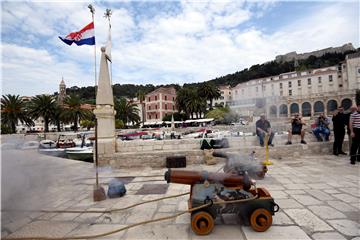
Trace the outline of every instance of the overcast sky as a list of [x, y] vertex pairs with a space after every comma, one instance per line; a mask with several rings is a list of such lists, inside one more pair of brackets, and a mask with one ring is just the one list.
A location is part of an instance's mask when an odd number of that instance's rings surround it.
[[[112, 71], [113, 83], [156, 84], [201, 82], [241, 70], [252, 65], [272, 60], [278, 55], [292, 51], [303, 52], [342, 45], [351, 42], [355, 48], [359, 47], [359, 1], [320, 2], [264, 1], [253, 2], [229, 1], [122, 1], [104, 1], [94, 4], [98, 67], [100, 56], [100, 47], [106, 43], [108, 27], [106, 20], [103, 16], [106, 8], [111, 8], [113, 12], [112, 18], [113, 60]], [[63, 76], [67, 86], [87, 86], [94, 85], [94, 58], [92, 46], [69, 46], [60, 41], [58, 36], [65, 36], [71, 32], [80, 30], [92, 20], [87, 6], [89, 2], [58, 1], [54, 3], [48, 2], [1, 2], [1, 14], [2, 94], [16, 94], [29, 96], [58, 91], [58, 86]]]

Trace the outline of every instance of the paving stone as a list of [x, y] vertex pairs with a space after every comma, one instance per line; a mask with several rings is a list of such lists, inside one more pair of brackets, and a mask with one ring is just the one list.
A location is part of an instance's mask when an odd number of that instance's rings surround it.
[[[152, 219], [152, 217], [156, 211], [157, 207], [157, 203], [148, 203], [150, 204], [141, 205], [136, 207], [136, 210], [134, 208], [133, 210], [133, 214], [132, 214], [127, 218], [126, 222], [127, 224], [134, 223], [135, 223]], [[135, 215], [134, 210], [136, 211], [136, 213]]]
[[170, 212], [174, 213], [176, 210], [176, 205], [161, 205], [158, 210], [160, 212]]
[[189, 226], [190, 230], [190, 236], [192, 240], [196, 240], [211, 239], [217, 240], [222, 239], [232, 239], [243, 240], [247, 239], [243, 236], [243, 234], [239, 225], [229, 225], [221, 224], [219, 225], [215, 225], [214, 229], [213, 230], [209, 235], [205, 236], [200, 236], [195, 234], [191, 229]]
[[291, 217], [297, 224], [305, 229], [309, 232], [324, 231], [329, 231], [333, 229], [329, 226], [329, 225], [319, 218], [314, 215], [313, 213], [306, 209], [284, 209], [285, 213]]
[[294, 223], [284, 212], [280, 211], [276, 213], [275, 214], [273, 217], [273, 225], [293, 225]]
[[333, 219], [346, 218], [346, 216], [344, 214], [337, 210], [331, 207], [325, 206], [309, 206], [308, 208], [314, 213], [318, 216], [323, 219]]
[[281, 209], [296, 208], [303, 208], [303, 207], [300, 203], [293, 199], [279, 199], [275, 201], [279, 206]]
[[190, 221], [191, 216], [190, 213], [186, 213], [184, 214], [179, 216], [175, 219], [175, 223], [178, 224], [191, 224], [191, 219]]
[[314, 197], [320, 200], [321, 201], [330, 200], [334, 200], [334, 198], [328, 194], [323, 192], [322, 190], [321, 190], [310, 189], [305, 191]]
[[20, 219], [16, 219], [13, 221], [8, 222], [10, 223], [5, 224], [1, 223], [3, 224], [1, 226], [5, 228], [10, 232], [14, 232], [25, 225], [32, 221], [29, 217], [24, 217]]
[[356, 222], [349, 220], [346, 219], [342, 220], [328, 220], [328, 223], [341, 233], [348, 236], [356, 236], [360, 235], [360, 224]]
[[347, 203], [355, 203], [359, 202], [359, 199], [351, 195], [347, 194], [343, 193], [345, 194], [335, 194], [331, 195], [338, 199]]
[[[126, 226], [127, 225], [113, 224], [94, 224], [90, 225], [82, 225], [67, 235], [68, 236], [83, 236], [96, 235], [101, 234], [119, 229], [120, 229]], [[115, 233], [102, 237], [97, 237], [96, 239], [108, 240], [117, 239], [121, 239], [124, 235], [126, 231], [123, 231]]]
[[321, 233], [316, 233], [312, 235], [312, 238], [315, 240], [346, 240], [346, 238], [342, 236], [342, 235], [337, 232], [325, 232]]
[[38, 237], [62, 237], [73, 230], [74, 229], [79, 225], [78, 223], [68, 222], [60, 222], [40, 221], [35, 221], [28, 224], [22, 228], [9, 236], [9, 238], [24, 237], [34, 237], [35, 239]]
[[341, 192], [335, 189], [326, 189], [324, 190], [323, 191], [330, 194], [336, 194]]
[[124, 238], [125, 239], [129, 240], [135, 239], [133, 240], [143, 239], [145, 240], [152, 239], [160, 240], [165, 239], [189, 239], [189, 231], [190, 225], [188, 224], [167, 225], [163, 224], [160, 224], [152, 223], [154, 224], [150, 224], [141, 226], [141, 230], [138, 228], [129, 229], [126, 234]]
[[286, 193], [290, 195], [293, 195], [306, 194], [306, 192], [302, 190], [285, 190]]
[[306, 185], [313, 189], [319, 189], [317, 190], [322, 189], [330, 189], [333, 187], [328, 185], [329, 184], [321, 183], [315, 183], [311, 184], [308, 184]]
[[283, 191], [271, 191], [271, 195], [274, 199], [278, 199], [289, 198], [288, 194], [287, 194]]
[[310, 196], [304, 195], [293, 195], [292, 197], [302, 204], [305, 205], [317, 205], [322, 204], [322, 202]]
[[[255, 232], [252, 228], [248, 227], [242, 227], [243, 230], [247, 240], [290, 240], [288, 239], [295, 240], [309, 240], [311, 239], [300, 227], [296, 226], [272, 226], [265, 232]], [[233, 238], [235, 239], [239, 239], [238, 236], [237, 238]], [[223, 238], [218, 238], [221, 239]]]
[[354, 237], [356, 238], [352, 238], [351, 240], [360, 240], [360, 237]]
[[327, 201], [328, 204], [332, 207], [340, 211], [345, 212], [351, 212], [356, 211], [356, 208], [348, 204], [341, 201]]
[[303, 184], [284, 184], [284, 186], [286, 189], [295, 190], [299, 190], [310, 189], [310, 187]]

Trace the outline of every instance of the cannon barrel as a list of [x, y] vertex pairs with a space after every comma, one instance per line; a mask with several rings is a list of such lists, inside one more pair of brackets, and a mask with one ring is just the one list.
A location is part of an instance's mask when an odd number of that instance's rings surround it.
[[238, 187], [246, 190], [250, 189], [251, 185], [251, 181], [247, 174], [241, 176], [232, 174], [224, 173], [213, 173], [205, 171], [196, 171], [174, 170], [169, 170], [165, 174], [165, 180], [169, 183], [176, 183], [189, 185], [193, 185], [198, 183], [202, 183], [206, 181], [213, 183], [218, 183], [222, 184], [226, 187]]

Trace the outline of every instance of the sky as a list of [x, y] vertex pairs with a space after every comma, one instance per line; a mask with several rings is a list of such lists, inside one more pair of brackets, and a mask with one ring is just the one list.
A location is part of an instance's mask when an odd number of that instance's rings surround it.
[[[359, 1], [234, 1], [210, 1], [101, 1], [92, 3], [95, 8], [95, 27], [97, 63], [97, 73], [99, 72], [100, 48], [105, 45], [108, 37], [108, 22], [103, 16], [106, 9], [111, 9], [113, 13], [111, 18], [112, 32], [112, 84], [180, 84], [206, 81], [238, 71], [251, 66], [273, 60], [275, 56], [293, 51], [300, 53], [352, 43], [355, 48], [359, 48]], [[78, 31], [92, 21], [88, 6], [89, 2], [79, 1], [1, 1], [1, 94], [14, 94], [24, 96], [32, 96], [40, 94], [51, 94], [58, 91], [60, 82], [63, 77], [67, 87], [76, 86], [91, 86], [95, 85], [94, 72], [94, 46], [69, 46], [60, 41], [58, 36], [64, 37], [71, 32]]]

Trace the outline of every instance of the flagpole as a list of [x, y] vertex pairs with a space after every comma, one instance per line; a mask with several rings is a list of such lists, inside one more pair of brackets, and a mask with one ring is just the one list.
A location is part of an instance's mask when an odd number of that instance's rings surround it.
[[[97, 189], [99, 185], [98, 174], [98, 143], [97, 120], [96, 115], [95, 117], [95, 159], [96, 177], [96, 187]], [[96, 102], [97, 84], [97, 76], [96, 51], [96, 39], [95, 37], [94, 48], [94, 80], [95, 86], [94, 84], [95, 96], [95, 100]], [[95, 26], [94, 17], [95, 9], [90, 3], [88, 6], [92, 15], [92, 19], [94, 26], [94, 37], [95, 35]]]
[[[111, 23], [110, 19], [112, 14], [112, 10], [110, 9], [106, 9], [104, 16], [104, 17], [108, 19], [109, 27], [109, 35], [111, 32]], [[110, 58], [110, 76], [111, 86], [112, 84], [112, 61]]]

